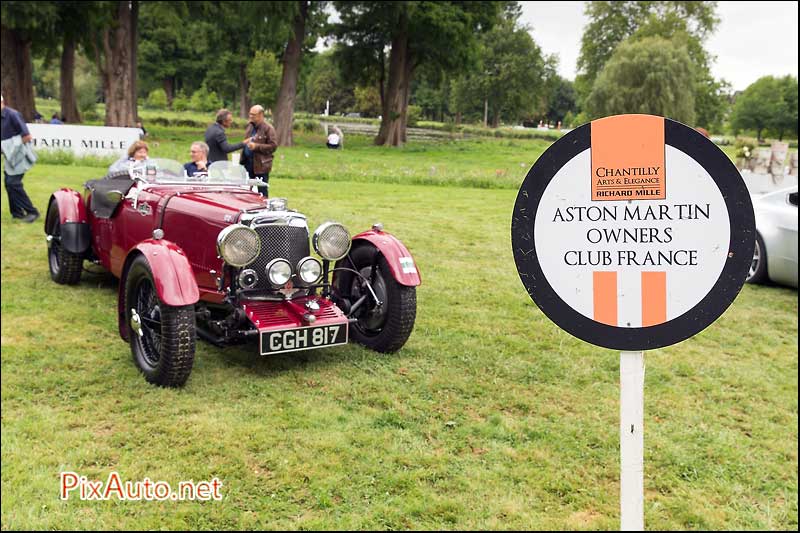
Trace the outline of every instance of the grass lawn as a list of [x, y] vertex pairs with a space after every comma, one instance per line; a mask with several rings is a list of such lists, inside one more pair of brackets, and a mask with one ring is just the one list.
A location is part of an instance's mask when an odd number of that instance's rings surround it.
[[[299, 147], [279, 150], [271, 190], [308, 216], [311, 227], [331, 218], [357, 232], [380, 220], [411, 249], [421, 270], [416, 327], [407, 345], [397, 355], [380, 355], [354, 345], [268, 358], [257, 357], [255, 345], [219, 349], [199, 341], [194, 369], [184, 390], [165, 390], [149, 386], [137, 371], [116, 326], [117, 281], [107, 275], [85, 274], [79, 287], [55, 285], [49, 278], [42, 224], [13, 223], [2, 197], [2, 529], [614, 529], [619, 527], [618, 352], [593, 347], [561, 331], [534, 306], [518, 278], [511, 253], [510, 218], [518, 185], [546, 142], [487, 140], [409, 146], [399, 151], [372, 147], [368, 139], [348, 138], [344, 152], [325, 150], [321, 137], [301, 136]], [[676, 346], [648, 352], [645, 394], [645, 518], [648, 529], [797, 529], [798, 401], [797, 290], [747, 285], [731, 308], [706, 331]], [[102, 482], [114, 470], [126, 481], [222, 480], [223, 502], [93, 502], [58, 499], [59, 472], [68, 470]], [[43, 209], [52, 190], [64, 186], [80, 189], [85, 180], [103, 175], [101, 167], [42, 164], [26, 175], [25, 184], [35, 204]], [[153, 130], [153, 156], [188, 158], [188, 143], [202, 132]]]

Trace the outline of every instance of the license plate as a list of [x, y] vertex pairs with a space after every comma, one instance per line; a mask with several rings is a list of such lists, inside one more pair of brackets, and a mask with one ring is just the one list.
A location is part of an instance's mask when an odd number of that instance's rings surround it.
[[265, 331], [260, 333], [260, 355], [268, 355], [347, 344], [348, 340], [348, 323], [334, 325], [314, 326], [275, 331]]

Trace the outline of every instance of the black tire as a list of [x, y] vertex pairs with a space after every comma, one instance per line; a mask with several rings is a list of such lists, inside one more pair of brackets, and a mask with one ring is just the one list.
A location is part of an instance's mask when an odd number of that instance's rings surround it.
[[[362, 245], [351, 251], [349, 257], [339, 262], [337, 266], [356, 270], [365, 278], [369, 279], [372, 270], [373, 258], [377, 259], [376, 277], [372, 287], [383, 306], [377, 307], [373, 298], [369, 295], [362, 306], [355, 313], [356, 322], [351, 324], [350, 335], [353, 340], [373, 350], [384, 353], [393, 353], [402, 348], [412, 332], [416, 315], [416, 288], [402, 285], [395, 280], [383, 255], [370, 245]], [[364, 279], [350, 271], [338, 271], [336, 290], [338, 295], [353, 304], [363, 295], [368, 293]]]
[[764, 283], [768, 281], [767, 268], [767, 253], [762, 237], [757, 232], [753, 259], [746, 280], [749, 283]]
[[50, 274], [53, 281], [60, 284], [68, 284], [73, 285], [79, 283], [81, 277], [83, 261], [83, 255], [67, 251], [61, 244], [61, 228], [58, 204], [54, 201], [50, 203], [45, 221], [45, 232], [48, 237], [48, 259]]
[[[163, 304], [157, 294], [151, 270], [145, 257], [140, 255], [132, 262], [125, 280], [125, 314], [132, 354], [136, 365], [150, 383], [165, 387], [180, 387], [184, 385], [192, 369], [195, 352], [196, 334], [194, 305], [174, 307]], [[135, 309], [141, 335], [135, 329], [132, 321]]]

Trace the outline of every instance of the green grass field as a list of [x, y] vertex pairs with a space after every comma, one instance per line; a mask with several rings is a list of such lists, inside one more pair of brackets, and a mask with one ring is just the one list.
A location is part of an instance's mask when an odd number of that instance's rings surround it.
[[[408, 146], [401, 150], [372, 147], [369, 139], [349, 138], [344, 152], [325, 150], [321, 137], [301, 136], [299, 147], [279, 150], [271, 183], [274, 195], [289, 197], [291, 206], [308, 215], [311, 227], [332, 218], [357, 232], [380, 220], [410, 248], [421, 270], [416, 327], [407, 345], [397, 355], [380, 355], [354, 345], [268, 358], [255, 356], [255, 345], [220, 349], [199, 341], [194, 369], [184, 390], [165, 390], [149, 386], [134, 368], [129, 348], [116, 333], [117, 282], [108, 275], [85, 273], [80, 286], [58, 286], [49, 279], [43, 225], [14, 223], [2, 198], [2, 529], [612, 529], [619, 528], [619, 352], [593, 347], [561, 331], [534, 306], [518, 278], [511, 253], [510, 217], [518, 185], [546, 142], [490, 140]], [[773, 286], [746, 286], [731, 308], [706, 331], [676, 346], [648, 352], [645, 392], [645, 518], [648, 529], [797, 529], [798, 401], [797, 291]], [[59, 472], [69, 470], [103, 482], [112, 470], [128, 480], [222, 480], [223, 502], [93, 502], [59, 499]], [[80, 189], [84, 181], [103, 175], [102, 167], [42, 163], [24, 178], [34, 203], [44, 209], [50, 192], [64, 186]], [[153, 156], [175, 156], [188, 161], [188, 144], [199, 132], [153, 130]]]

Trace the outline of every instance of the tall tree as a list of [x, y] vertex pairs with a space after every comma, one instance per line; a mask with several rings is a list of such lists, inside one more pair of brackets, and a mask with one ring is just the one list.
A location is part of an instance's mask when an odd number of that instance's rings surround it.
[[54, 42], [61, 40], [60, 82], [60, 95], [61, 115], [69, 123], [77, 123], [81, 122], [75, 86], [75, 61], [76, 53], [80, 48], [86, 50], [91, 43], [85, 28], [90, 28], [102, 23], [102, 19], [104, 6], [99, 2], [60, 1], [55, 3], [57, 8], [57, 22], [54, 26], [52, 37], [48, 37]]
[[26, 120], [33, 121], [35, 110], [32, 70], [32, 53], [52, 48], [52, 43], [38, 37], [42, 35], [51, 35], [57, 17], [55, 2], [38, 2], [4, 1], [0, 6], [2, 21], [0, 25], [0, 74], [3, 96], [6, 104], [18, 110]]
[[334, 50], [328, 50], [317, 55], [312, 59], [310, 70], [305, 84], [304, 91], [307, 95], [308, 103], [308, 110], [315, 113], [322, 113], [329, 103], [331, 113], [339, 114], [351, 109], [355, 104], [353, 85], [342, 78], [342, 71], [337, 67], [337, 63], [334, 58]]
[[197, 37], [214, 35], [215, 26], [210, 15], [205, 14], [213, 9], [208, 3], [177, 1], [150, 1], [142, 3], [139, 46], [138, 50], [141, 58], [139, 69], [139, 76], [146, 93], [158, 87], [164, 88], [167, 99], [167, 104], [170, 108], [177, 92], [181, 88], [186, 94], [191, 94], [199, 88], [204, 80], [206, 69], [210, 67], [208, 59], [217, 48], [213, 47], [212, 39]]
[[585, 110], [592, 119], [615, 114], [639, 113], [665, 116], [692, 125], [695, 120], [692, 62], [685, 47], [657, 37], [634, 41], [628, 41], [619, 46], [601, 71], [586, 102]]
[[229, 95], [232, 91], [238, 93], [234, 95], [239, 104], [239, 115], [246, 119], [251, 103], [249, 96], [250, 82], [247, 71], [248, 65], [252, 63], [257, 51], [266, 50], [275, 53], [286, 43], [288, 12], [295, 2], [214, 1], [202, 4], [202, 18], [212, 23], [213, 29], [207, 36], [214, 54], [214, 60], [208, 63], [205, 81], [208, 88], [222, 95]]
[[98, 28], [93, 36], [92, 47], [102, 83], [106, 106], [105, 125], [110, 126], [134, 126], [137, 119], [137, 98], [136, 89], [137, 63], [136, 59], [138, 16], [138, 0], [124, 0], [116, 2], [109, 2], [105, 14], [105, 24], [99, 24]]
[[496, 128], [502, 119], [515, 121], [521, 118], [545, 112], [549, 93], [546, 81], [555, 75], [555, 59], [545, 58], [526, 27], [518, 24], [517, 15], [512, 11], [506, 11], [503, 20], [480, 38], [478, 66], [462, 76], [455, 86], [455, 103], [458, 107], [457, 111], [473, 111], [476, 104], [482, 106], [485, 124]]
[[577, 111], [575, 90], [574, 91], [573, 83], [557, 75], [553, 79], [551, 88], [549, 92], [548, 97], [546, 116], [549, 122], [556, 124], [563, 121], [565, 116], [569, 113], [573, 113]]
[[[354, 44], [361, 50], [390, 43], [388, 77], [384, 93], [381, 126], [374, 143], [381, 145], [401, 146], [406, 140], [407, 115], [411, 82], [415, 71], [422, 63], [430, 63], [445, 71], [455, 70], [474, 60], [478, 35], [493, 25], [503, 4], [492, 2], [455, 2], [403, 1], [382, 3], [368, 2], [337, 2], [335, 4], [342, 21], [336, 25], [334, 33], [347, 46]], [[376, 49], [371, 49], [372, 56], [376, 55]]]
[[327, 2], [311, 2], [306, 0], [289, 3], [287, 12], [291, 30], [283, 52], [282, 61], [283, 66], [280, 87], [274, 113], [274, 120], [279, 146], [289, 146], [293, 144], [292, 124], [301, 63], [304, 50], [313, 46], [320, 31], [325, 25], [327, 17], [325, 10]]
[[[591, 91], [597, 77], [618, 46], [624, 41], [638, 32], [640, 38], [658, 36], [668, 39], [675, 37], [678, 31], [683, 32], [688, 51], [698, 68], [708, 70], [709, 58], [702, 45], [703, 41], [713, 32], [719, 21], [716, 15], [716, 2], [700, 1], [594, 1], [587, 3], [586, 12], [589, 22], [585, 27], [582, 37], [575, 87], [581, 104]], [[696, 82], [702, 85], [700, 77], [696, 75]]]
[[769, 129], [777, 134], [782, 139], [784, 133], [792, 131], [797, 134], [797, 90], [798, 86], [796, 78], [789, 76], [782, 78], [776, 78], [772, 76], [765, 76], [757, 80], [738, 95], [732, 111], [731, 124], [736, 132], [744, 129], [757, 131], [757, 139], [761, 140], [764, 130]]

